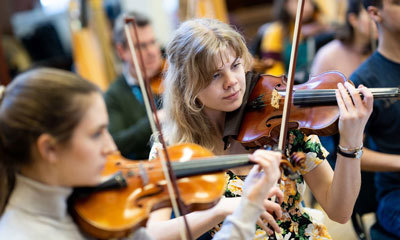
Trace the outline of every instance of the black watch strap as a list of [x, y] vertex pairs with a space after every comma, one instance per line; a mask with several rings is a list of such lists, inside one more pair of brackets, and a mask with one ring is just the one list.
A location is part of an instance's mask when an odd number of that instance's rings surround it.
[[338, 147], [337, 148], [337, 153], [345, 157], [352, 158], [356, 158], [357, 156], [357, 152], [352, 153], [348, 153], [344, 152]]

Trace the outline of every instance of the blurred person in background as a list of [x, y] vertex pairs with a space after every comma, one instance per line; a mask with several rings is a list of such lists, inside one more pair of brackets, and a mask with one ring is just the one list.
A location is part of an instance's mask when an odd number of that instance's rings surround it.
[[[135, 37], [131, 36], [136, 50], [136, 54], [139, 58], [138, 49], [142, 51], [146, 75], [150, 78], [160, 74], [163, 61], [160, 46], [157, 42], [154, 32], [149, 19], [140, 13], [132, 12], [126, 14], [121, 14], [117, 19], [114, 25], [114, 42], [117, 53], [123, 63], [122, 73], [110, 86], [104, 96], [110, 118], [109, 130], [119, 149], [122, 155], [130, 159], [147, 159], [150, 151], [149, 140], [152, 133], [148, 118], [146, 112], [135, 68], [124, 31], [125, 17], [134, 17], [136, 22], [140, 43], [137, 43]], [[163, 114], [159, 110], [159, 117]], [[157, 96], [155, 101], [158, 102]]]
[[[265, 64], [270, 66], [265, 73], [277, 76], [287, 73], [289, 65], [291, 48], [292, 48], [292, 38], [298, 2], [297, 0], [276, 0], [274, 3], [274, 9], [276, 16], [276, 20], [266, 26], [260, 47], [260, 55]], [[308, 80], [308, 73], [310, 64], [314, 56], [316, 50], [328, 40], [326, 38], [331, 39], [329, 35], [322, 34], [329, 30], [328, 26], [320, 22], [318, 16], [320, 13], [316, 4], [311, 0], [306, 0], [302, 20], [302, 26], [298, 51], [295, 80], [296, 83], [301, 83]], [[318, 39], [317, 36], [323, 36]]]

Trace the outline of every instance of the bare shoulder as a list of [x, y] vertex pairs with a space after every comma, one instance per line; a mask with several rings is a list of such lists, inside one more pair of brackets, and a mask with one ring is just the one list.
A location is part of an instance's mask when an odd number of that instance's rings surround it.
[[340, 55], [345, 49], [344, 45], [338, 40], [333, 40], [324, 46], [319, 49], [318, 54], [333, 56]]
[[341, 42], [337, 40], [333, 40], [321, 48], [319, 50], [316, 55], [311, 68], [311, 76], [314, 76], [327, 71], [334, 70], [341, 70], [338, 66], [338, 59], [344, 58], [343, 57], [345, 53], [344, 46]]

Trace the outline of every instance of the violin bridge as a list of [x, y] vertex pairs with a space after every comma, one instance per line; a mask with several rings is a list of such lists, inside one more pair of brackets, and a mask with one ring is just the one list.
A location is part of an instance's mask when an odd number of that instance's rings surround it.
[[281, 98], [282, 98], [282, 97], [276, 89], [275, 88], [272, 92], [271, 97], [271, 106], [275, 108], [275, 109], [279, 109], [280, 105], [279, 103]]
[[149, 182], [149, 177], [148, 177], [146, 169], [142, 163], [140, 163], [139, 166], [139, 173], [140, 175], [144, 186], [148, 184]]

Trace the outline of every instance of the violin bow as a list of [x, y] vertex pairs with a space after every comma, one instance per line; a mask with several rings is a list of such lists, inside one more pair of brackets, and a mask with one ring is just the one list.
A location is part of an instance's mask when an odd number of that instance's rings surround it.
[[[154, 99], [149, 84], [146, 84], [142, 76], [142, 72], [136, 54], [135, 47], [133, 43], [132, 36], [135, 36], [137, 44], [139, 41], [136, 24], [134, 17], [125, 17], [125, 24], [124, 28], [129, 47], [142, 94], [146, 111], [153, 134], [159, 133], [159, 139], [163, 147], [164, 155], [160, 153], [160, 157], [163, 169], [172, 206], [176, 217], [180, 217], [183, 209], [183, 203], [181, 200], [180, 193], [177, 184], [175, 175], [173, 171], [162, 132], [160, 121], [156, 113], [156, 107], [153, 100]], [[186, 231], [186, 235], [183, 229], [180, 230], [181, 239], [185, 240], [187, 239], [191, 240], [193, 239], [186, 216], [182, 215]], [[139, 47], [138, 51], [143, 71], [144, 78], [146, 78], [146, 71], [144, 67], [143, 55]]]
[[282, 122], [281, 126], [279, 139], [278, 148], [283, 154], [286, 145], [286, 141], [287, 135], [289, 118], [290, 114], [294, 81], [295, 68], [297, 59], [298, 48], [301, 29], [301, 21], [303, 13], [304, 5], [305, 0], [299, 0], [298, 3], [296, 15], [295, 25], [292, 43], [292, 46], [290, 60], [288, 75], [287, 83], [286, 92], [283, 111], [282, 116]]

